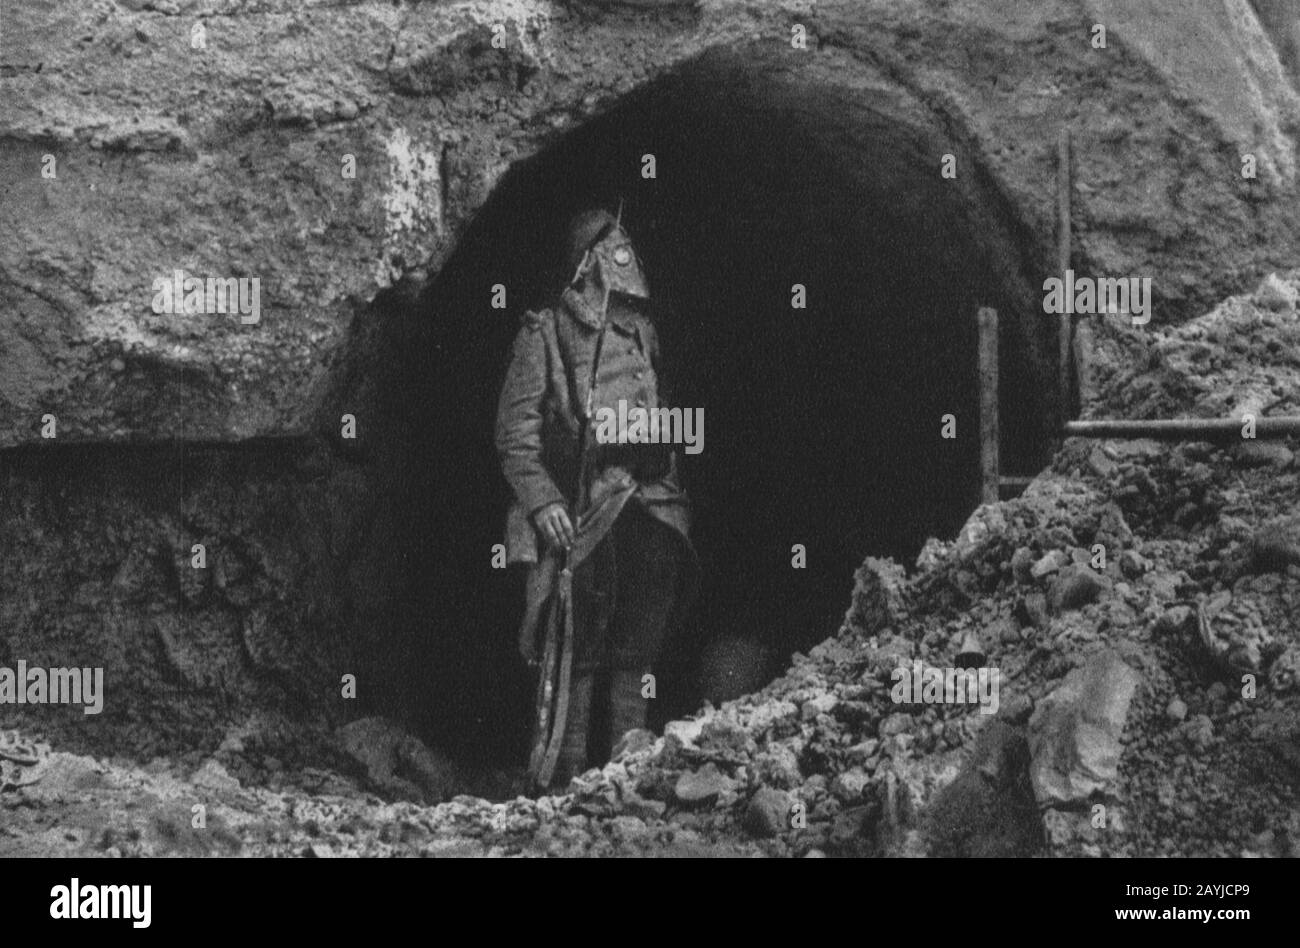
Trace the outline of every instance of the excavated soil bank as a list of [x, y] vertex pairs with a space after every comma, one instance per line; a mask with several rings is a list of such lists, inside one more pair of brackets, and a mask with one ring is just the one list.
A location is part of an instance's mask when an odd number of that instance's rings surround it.
[[[102, 713], [86, 717], [79, 708], [3, 707], [0, 725], [29, 724], [69, 749], [147, 759], [157, 754], [214, 750], [232, 724], [257, 707], [271, 720], [300, 722], [275, 753], [296, 758], [293, 746], [345, 717], [337, 686], [342, 674], [365, 670], [346, 646], [349, 614], [338, 576], [321, 568], [341, 539], [339, 512], [351, 504], [345, 473], [328, 478], [329, 453], [312, 441], [260, 441], [239, 445], [45, 445], [0, 452], [0, 587], [27, 593], [7, 600], [0, 617], [7, 634], [0, 642], [0, 665], [104, 667], [106, 696]], [[194, 544], [204, 546], [205, 568], [192, 567]]]

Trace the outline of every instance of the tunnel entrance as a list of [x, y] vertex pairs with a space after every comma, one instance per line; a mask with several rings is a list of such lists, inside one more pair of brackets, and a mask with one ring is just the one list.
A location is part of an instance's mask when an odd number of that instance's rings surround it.
[[[777, 674], [790, 654], [833, 634], [845, 611], [854, 571], [866, 555], [890, 555], [910, 565], [927, 536], [951, 536], [978, 503], [975, 311], [992, 305], [1002, 312], [1002, 421], [1004, 470], [1034, 470], [1043, 458], [1051, 408], [1032, 292], [1045, 258], [973, 156], [935, 116], [907, 103], [904, 93], [856, 86], [849, 73], [825, 74], [753, 48], [712, 53], [638, 92], [506, 174], [422, 299], [403, 318], [381, 402], [402, 428], [403, 449], [387, 487], [405, 530], [398, 543], [411, 589], [405, 616], [417, 723], [432, 742], [483, 760], [523, 760], [532, 685], [513, 648], [521, 595], [518, 575], [490, 568], [490, 547], [501, 540], [508, 495], [492, 444], [496, 400], [521, 312], [552, 301], [568, 277], [561, 262], [564, 228], [573, 213], [593, 204], [623, 208], [658, 300], [665, 377], [677, 404], [705, 409], [704, 451], [684, 460], [683, 479], [693, 501], [704, 587], [691, 624], [659, 672], [658, 720], [687, 712], [703, 698], [729, 698]], [[507, 286], [508, 310], [490, 308], [493, 284]], [[939, 176], [944, 154], [956, 155], [958, 179]], [[958, 438], [939, 436], [944, 414], [957, 416]], [[792, 285], [806, 287], [807, 308], [792, 308]], [[792, 569], [793, 545], [806, 548], [807, 567]], [[656, 178], [641, 177], [646, 154], [655, 155]]]

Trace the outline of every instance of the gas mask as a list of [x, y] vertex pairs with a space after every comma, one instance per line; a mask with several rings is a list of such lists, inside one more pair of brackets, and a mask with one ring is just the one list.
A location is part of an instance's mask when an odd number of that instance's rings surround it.
[[620, 228], [614, 228], [592, 248], [590, 252], [599, 271], [602, 282], [611, 292], [644, 299], [649, 297], [649, 288], [639, 260], [627, 235]]

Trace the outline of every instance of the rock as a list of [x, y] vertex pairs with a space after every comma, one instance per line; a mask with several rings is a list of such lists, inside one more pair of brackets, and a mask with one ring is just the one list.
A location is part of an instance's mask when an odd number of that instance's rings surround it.
[[1259, 641], [1238, 641], [1232, 643], [1221, 658], [1222, 664], [1233, 674], [1248, 674], [1257, 675], [1262, 667], [1262, 658]]
[[1266, 277], [1254, 294], [1254, 301], [1257, 306], [1275, 312], [1294, 311], [1296, 307], [1297, 295], [1296, 289], [1273, 272]]
[[1004, 645], [1012, 645], [1017, 644], [1023, 639], [1019, 624], [1012, 617], [1004, 617], [992, 623], [986, 636], [987, 641], [996, 641]]
[[645, 823], [638, 817], [627, 815], [614, 816], [610, 821], [609, 830], [614, 839], [630, 842], [645, 838], [649, 834], [649, 830]]
[[1031, 576], [1035, 579], [1041, 579], [1059, 570], [1070, 562], [1069, 556], [1063, 550], [1052, 550], [1034, 563], [1030, 570]]
[[785, 792], [772, 788], [762, 787], [751, 797], [743, 819], [743, 827], [750, 835], [760, 838], [770, 838], [780, 835], [790, 828], [791, 805], [790, 798]]
[[1095, 542], [1101, 543], [1109, 549], [1117, 547], [1126, 547], [1133, 543], [1133, 533], [1126, 520], [1120, 507], [1113, 502], [1108, 502], [1102, 510]]
[[197, 787], [217, 791], [235, 791], [240, 789], [241, 785], [239, 780], [230, 775], [217, 760], [209, 758], [190, 778], [190, 782]]
[[1157, 570], [1146, 574], [1142, 578], [1142, 584], [1149, 589], [1154, 597], [1159, 600], [1172, 600], [1178, 597], [1179, 586], [1185, 581], [1185, 574]]
[[755, 759], [755, 771], [760, 781], [765, 784], [784, 789], [792, 789], [804, 782], [796, 753], [783, 743], [771, 742]]
[[1300, 563], [1300, 541], [1295, 530], [1276, 526], [1272, 526], [1259, 529], [1251, 539], [1251, 553], [1252, 567], [1255, 572], [1285, 572], [1288, 566]]
[[24, 738], [17, 732], [0, 731], [0, 793], [23, 787], [25, 800], [34, 801], [44, 799], [53, 802], [64, 802], [85, 797], [91, 791], [106, 785], [105, 776], [109, 769], [91, 757], [55, 752], [44, 742]]
[[1250, 468], [1271, 466], [1277, 468], [1286, 468], [1294, 462], [1294, 453], [1281, 442], [1250, 439], [1239, 442], [1234, 451], [1234, 456], [1238, 463]]
[[837, 696], [827, 693], [815, 697], [804, 702], [800, 709], [801, 721], [813, 721], [818, 715], [830, 713], [838, 703]]
[[674, 786], [674, 795], [679, 802], [689, 806], [700, 806], [712, 804], [721, 794], [733, 791], [736, 783], [720, 771], [716, 764], [711, 762], [706, 764], [697, 771], [683, 773]]
[[882, 638], [877, 647], [869, 650], [867, 656], [871, 664], [879, 668], [885, 668], [891, 671], [895, 668], [910, 661], [916, 649], [916, 643], [902, 636], [890, 635]]
[[1300, 647], [1290, 646], [1274, 660], [1269, 670], [1269, 681], [1270, 687], [1275, 693], [1282, 694], [1292, 691], [1300, 687]]
[[891, 623], [903, 610], [901, 588], [907, 575], [900, 565], [890, 560], [884, 560], [868, 557], [854, 573], [854, 588], [845, 618], [845, 624], [868, 635], [875, 635]]
[[1048, 608], [1051, 613], [1056, 614], [1079, 608], [1096, 600], [1106, 587], [1104, 580], [1095, 572], [1087, 567], [1071, 566], [1056, 577], [1052, 582], [1048, 592]]
[[968, 561], [979, 554], [990, 537], [1000, 537], [1006, 534], [1007, 524], [1000, 507], [996, 505], [982, 505], [973, 512], [958, 533], [953, 545], [954, 553], [959, 560]]
[[627, 814], [638, 817], [644, 821], [662, 818], [667, 808], [666, 804], [660, 800], [650, 799], [642, 796], [634, 790], [626, 790], [620, 808]]
[[1079, 843], [1080, 814], [1067, 812], [1049, 808], [1043, 812], [1042, 818], [1045, 840], [1050, 852], [1068, 851], [1068, 847]]
[[1075, 566], [1089, 566], [1093, 558], [1093, 554], [1088, 550], [1078, 547], [1073, 547], [1069, 552], [1071, 564]]
[[1191, 627], [1194, 617], [1194, 610], [1187, 606], [1179, 605], [1167, 609], [1156, 622], [1155, 632], [1165, 635], [1176, 635]]
[[1116, 442], [1108, 442], [1108, 446], [1113, 448], [1115, 458], [1123, 458], [1126, 462], [1137, 461], [1147, 461], [1157, 458], [1166, 453], [1168, 449], [1167, 445], [1148, 438], [1128, 439]]
[[1192, 502], [1188, 502], [1180, 506], [1173, 514], [1173, 521], [1180, 526], [1189, 527], [1199, 519], [1202, 514], [1202, 510], [1200, 506]]
[[[1280, 720], [1274, 717], [1269, 717], [1257, 729], [1258, 733], [1252, 732], [1252, 738], [1259, 740], [1280, 766], [1278, 773], [1283, 776], [1294, 786], [1300, 787], [1300, 732], [1292, 719]], [[1296, 829], [1300, 830], [1300, 809], [1291, 816]], [[1300, 838], [1300, 832], [1295, 833]]]
[[1190, 745], [1199, 752], [1204, 752], [1212, 745], [1214, 738], [1214, 730], [1213, 723], [1207, 715], [1201, 714], [1194, 717], [1184, 725], [1184, 735]]
[[226, 734], [218, 748], [218, 753], [235, 754], [242, 754], [245, 750], [245, 743], [250, 735], [248, 729], [241, 727], [232, 727]]
[[899, 712], [887, 716], [882, 722], [879, 728], [879, 737], [886, 738], [906, 732], [912, 728], [914, 723], [912, 715], [904, 712]]
[[954, 780], [936, 792], [925, 811], [922, 829], [929, 855], [942, 857], [1028, 857], [1040, 853], [1042, 846], [1042, 832], [1027, 770], [1030, 757], [1023, 730], [1009, 725], [998, 718], [993, 720], [980, 731], [968, 761]]
[[1009, 723], [1015, 725], [1023, 724], [1027, 722], [1032, 713], [1034, 706], [1033, 699], [1028, 695], [1021, 693], [1011, 695], [1002, 694], [1000, 704], [999, 717]]
[[879, 716], [879, 708], [875, 701], [842, 700], [835, 705], [834, 714], [836, 721], [856, 729], [866, 729], [874, 725]]
[[1100, 447], [1094, 447], [1089, 456], [1088, 461], [1089, 468], [1098, 476], [1107, 479], [1114, 475], [1118, 468], [1117, 464], [1106, 455]]
[[453, 761], [436, 753], [400, 726], [382, 717], [369, 717], [349, 722], [336, 730], [335, 737], [344, 752], [358, 763], [374, 789], [385, 795], [431, 803], [449, 799], [459, 793], [465, 782], [459, 768]]
[[833, 817], [828, 843], [832, 851], [841, 856], [868, 856], [869, 838], [878, 811], [875, 807], [863, 805], [846, 809]]
[[628, 731], [616, 742], [611, 752], [611, 761], [616, 761], [624, 757], [641, 753], [650, 749], [656, 741], [655, 735], [649, 730], [639, 728]]
[[1172, 720], [1176, 722], [1180, 722], [1184, 720], [1188, 712], [1187, 706], [1180, 698], [1174, 698], [1169, 703], [1166, 709], [1166, 715]]
[[1114, 652], [1108, 650], [1090, 659], [1085, 666], [1072, 670], [1053, 692], [1039, 702], [1029, 722], [1030, 774], [1036, 800], [1040, 806], [1080, 803], [1096, 792], [1114, 793], [1122, 747], [1121, 741], [1132, 698], [1142, 678]]
[[1274, 654], [1272, 636], [1249, 597], [1234, 601], [1231, 593], [1225, 592], [1214, 597], [1202, 605], [1197, 626], [1198, 639], [1210, 659], [1219, 666], [1221, 672], [1233, 677], [1243, 674], [1257, 674], [1262, 670], [1264, 651]]
[[1120, 569], [1124, 576], [1130, 579], [1137, 579], [1151, 568], [1152, 562], [1133, 550], [1125, 550], [1120, 553], [1119, 562]]
[[681, 746], [694, 747], [702, 734], [705, 723], [703, 719], [674, 720], [669, 722], [664, 727], [664, 738], [677, 741]]
[[864, 789], [870, 782], [870, 777], [862, 769], [855, 767], [835, 776], [830, 785], [830, 793], [843, 803], [848, 804], [860, 801]]
[[853, 746], [848, 749], [847, 754], [849, 760], [860, 765], [875, 755], [880, 745], [880, 741], [875, 738], [871, 738]]
[[1012, 554], [1011, 565], [1013, 576], [1016, 582], [1022, 584], [1029, 584], [1033, 581], [1032, 568], [1034, 564], [1033, 552], [1028, 547], [1020, 547]]
[[1025, 595], [1017, 607], [1018, 616], [1024, 625], [1040, 630], [1046, 629], [1051, 624], [1047, 606], [1047, 598], [1042, 592], [1032, 592]]
[[925, 572], [940, 568], [947, 559], [952, 548], [952, 544], [943, 541], [935, 537], [929, 537], [918, 554], [915, 564], [916, 571]]

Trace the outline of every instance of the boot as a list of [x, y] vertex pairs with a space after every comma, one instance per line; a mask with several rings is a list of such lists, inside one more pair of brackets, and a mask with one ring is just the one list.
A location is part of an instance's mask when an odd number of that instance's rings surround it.
[[628, 731], [645, 728], [648, 714], [648, 699], [642, 696], [642, 673], [638, 671], [615, 671], [611, 674], [609, 703], [610, 715], [610, 745], [611, 753]]
[[588, 746], [593, 694], [593, 674], [574, 672], [570, 682], [570, 695], [565, 729], [554, 773], [551, 782], [551, 787], [564, 788], [571, 778], [584, 772], [588, 766]]

